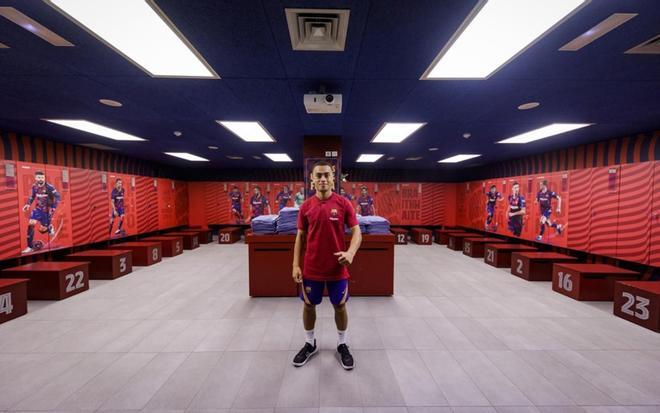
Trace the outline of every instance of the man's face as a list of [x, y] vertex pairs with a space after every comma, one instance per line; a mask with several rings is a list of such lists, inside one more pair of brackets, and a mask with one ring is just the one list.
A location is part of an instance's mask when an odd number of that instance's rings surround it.
[[363, 196], [367, 196], [368, 193], [366, 188], [362, 188], [361, 191], [361, 195]]
[[543, 184], [545, 183], [540, 183], [540, 189], [542, 192], [546, 192], [547, 190], [547, 185]]
[[333, 187], [334, 183], [334, 175], [331, 167], [326, 165], [316, 166], [312, 172], [311, 177], [315, 189], [321, 192], [329, 191]]
[[289, 190], [288, 186], [284, 186], [283, 188], [283, 192], [286, 193], [290, 192], [289, 191]]
[[35, 182], [40, 186], [44, 185], [45, 183], [45, 175], [41, 174], [37, 174], [36, 176], [35, 174]]
[[512, 187], [513, 193], [514, 195], [518, 195], [519, 191], [519, 185], [515, 185]]
[[490, 189], [490, 193], [493, 194], [495, 194], [496, 190], [496, 189], [495, 187], [491, 187]]
[[302, 187], [300, 187], [299, 192], [300, 194], [304, 194], [304, 188]]
[[117, 190], [120, 190], [122, 187], [122, 181], [116, 181], [116, 182], [115, 186]]
[[254, 188], [253, 193], [258, 196], [260, 193], [260, 189], [258, 188]]
[[235, 195], [237, 193], [239, 192], [238, 188], [233, 188], [232, 191]]

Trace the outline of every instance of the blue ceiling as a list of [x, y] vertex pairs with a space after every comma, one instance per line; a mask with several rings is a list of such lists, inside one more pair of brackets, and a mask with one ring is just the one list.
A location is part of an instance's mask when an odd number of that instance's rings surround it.
[[[70, 48], [56, 48], [0, 16], [0, 41], [11, 47], [0, 51], [0, 128], [72, 143], [99, 143], [115, 147], [122, 153], [175, 166], [191, 166], [188, 162], [167, 157], [163, 151], [188, 151], [211, 159], [211, 163], [198, 166], [214, 168], [268, 168], [292, 165], [251, 158], [266, 152], [287, 152], [294, 160], [293, 166], [302, 165], [302, 143], [304, 135], [342, 135], [345, 167], [424, 169], [439, 171], [489, 163], [559, 148], [660, 128], [660, 55], [627, 55], [622, 52], [660, 33], [660, 3], [653, 0], [595, 0], [486, 81], [421, 81], [420, 77], [478, 0], [370, 0], [343, 1], [235, 0], [155, 0], [159, 6], [219, 74], [221, 80], [153, 79], [40, 0], [0, 0], [0, 6], [13, 6], [76, 45]], [[284, 7], [350, 8], [349, 29], [345, 52], [303, 52], [291, 50], [284, 12]], [[46, 123], [41, 118], [83, 118], [147, 138], [149, 142], [117, 142]], [[592, 127], [528, 145], [495, 145], [495, 141], [553, 122], [595, 122]], [[615, 12], [640, 13], [637, 17], [578, 52], [561, 52], [557, 49]], [[306, 115], [303, 104], [303, 93], [325, 84], [329, 92], [343, 93], [344, 109], [341, 115]], [[278, 141], [274, 143], [245, 143], [215, 123], [216, 119], [260, 121]], [[370, 144], [370, 140], [384, 121], [421, 121], [429, 123], [401, 144]], [[458, 165], [439, 165], [435, 161], [459, 153], [482, 153], [484, 157]], [[360, 153], [383, 153], [396, 159], [356, 165], [354, 161]], [[123, 101], [123, 108], [110, 108], [97, 103], [101, 97]], [[532, 111], [518, 111], [518, 104], [537, 100], [543, 105]], [[228, 160], [227, 155], [244, 156], [244, 160]], [[418, 161], [405, 161], [405, 157], [423, 157]], [[184, 133], [179, 139], [172, 134], [176, 129]], [[471, 139], [462, 139], [464, 131], [472, 134]], [[209, 145], [219, 146], [219, 151], [208, 150]], [[440, 148], [430, 153], [428, 147]]]

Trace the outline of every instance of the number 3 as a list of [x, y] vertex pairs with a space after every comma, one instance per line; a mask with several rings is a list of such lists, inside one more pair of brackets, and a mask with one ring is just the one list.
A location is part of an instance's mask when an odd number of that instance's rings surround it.
[[[622, 296], [628, 300], [622, 307], [621, 310], [624, 313], [642, 320], [649, 320], [649, 312], [648, 307], [650, 300], [646, 298], [638, 296], [634, 296], [631, 294], [623, 291]], [[630, 307], [636, 302], [635, 309], [636, 311], [631, 310]]]
[[119, 262], [120, 269], [120, 273], [122, 273], [126, 271], [127, 269], [127, 258], [125, 257], [120, 257]]

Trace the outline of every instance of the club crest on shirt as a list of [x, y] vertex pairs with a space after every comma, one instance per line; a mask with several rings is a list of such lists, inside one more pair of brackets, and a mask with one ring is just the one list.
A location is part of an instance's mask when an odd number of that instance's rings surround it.
[[332, 208], [330, 212], [330, 220], [335, 221], [339, 220], [338, 219], [338, 212], [336, 208]]

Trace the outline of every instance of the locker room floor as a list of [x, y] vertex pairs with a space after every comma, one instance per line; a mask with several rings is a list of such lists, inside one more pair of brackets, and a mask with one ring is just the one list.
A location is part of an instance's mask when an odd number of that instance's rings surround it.
[[388, 413], [483, 412], [660, 412], [660, 335], [612, 316], [612, 303], [580, 303], [553, 292], [547, 282], [530, 283], [442, 246], [396, 246], [395, 297], [349, 299], [349, 343], [356, 360], [356, 369], [344, 372], [335, 357], [336, 333], [331, 305], [325, 300], [318, 310], [317, 339], [322, 352], [301, 368], [292, 367], [291, 360], [303, 343], [300, 301], [296, 298], [250, 299], [247, 295], [247, 248], [243, 243], [231, 245], [209, 244], [151, 267], [137, 268], [131, 275], [112, 281], [92, 281], [90, 291], [60, 302], [30, 302], [28, 315], [0, 326], [0, 411], [31, 410], [84, 411], [106, 410], [115, 411], [139, 410], [333, 413], [384, 412]]

